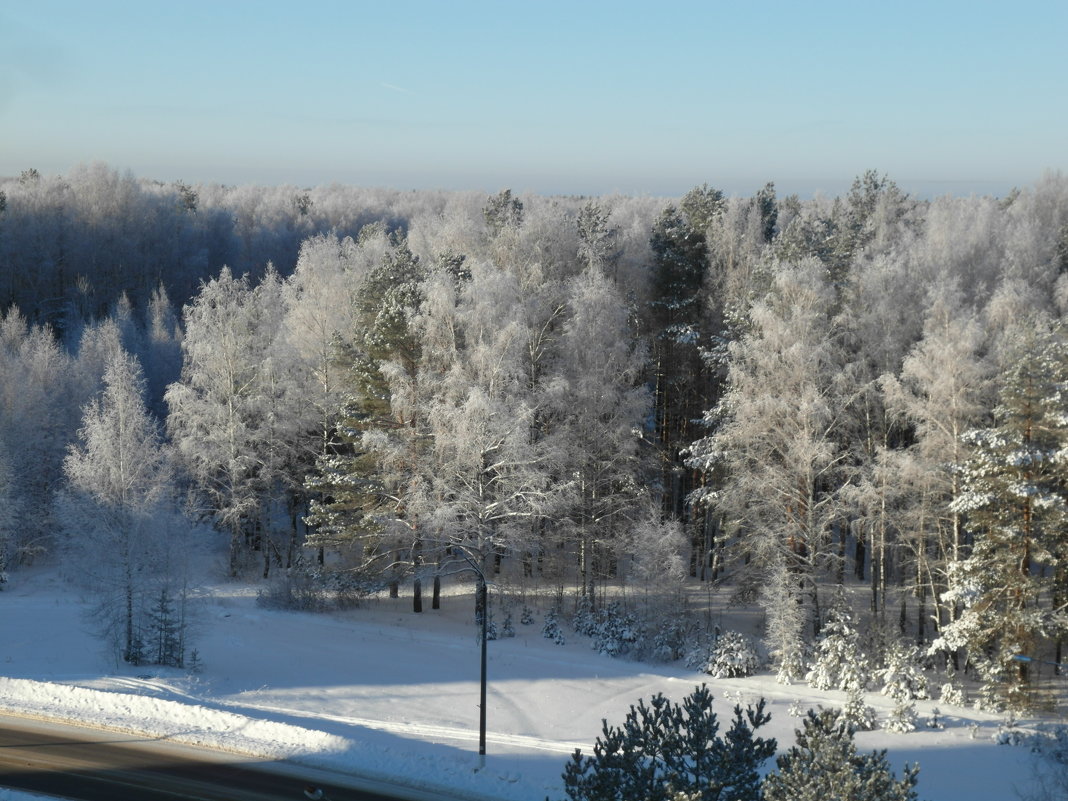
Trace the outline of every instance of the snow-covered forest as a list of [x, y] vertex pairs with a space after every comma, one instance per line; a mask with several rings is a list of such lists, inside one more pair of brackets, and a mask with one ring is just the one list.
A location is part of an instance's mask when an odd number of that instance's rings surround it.
[[676, 660], [713, 634], [686, 611], [687, 585], [721, 586], [763, 613], [764, 645], [781, 677], [847, 690], [878, 672], [897, 699], [903, 727], [932, 670], [946, 698], [959, 698], [963, 678], [990, 710], [1047, 708], [1053, 703], [1044, 662], [1062, 662], [1068, 622], [1068, 178], [1055, 173], [1005, 197], [916, 199], [876, 172], [863, 173], [842, 198], [779, 197], [770, 183], [750, 197], [728, 197], [706, 184], [675, 200], [357, 189], [160, 184], [95, 165], [52, 178], [31, 170], [0, 184], [0, 580], [36, 560], [54, 560], [93, 594], [100, 632], [126, 661], [182, 665], [189, 657], [183, 624], [195, 525], [211, 525], [229, 545], [221, 571], [263, 582], [265, 602], [307, 610], [350, 604], [375, 591], [411, 595], [413, 612], [437, 606], [441, 581], [463, 572], [497, 584], [554, 586], [559, 614], [586, 616], [592, 629], [621, 617], [648, 634], [642, 656]]

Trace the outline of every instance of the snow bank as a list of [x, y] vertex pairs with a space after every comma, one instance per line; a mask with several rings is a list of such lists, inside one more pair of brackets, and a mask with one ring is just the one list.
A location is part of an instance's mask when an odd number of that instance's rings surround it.
[[[0, 677], [0, 708], [14, 714], [41, 719], [57, 720], [166, 739], [175, 742], [292, 763], [452, 796], [459, 792], [468, 798], [528, 799], [531, 787], [517, 788], [517, 775], [476, 769], [474, 765], [458, 765], [455, 760], [412, 754], [377, 744], [374, 739], [358, 740], [272, 720], [254, 718], [229, 711], [134, 694], [112, 692], [38, 681]], [[20, 801], [33, 797], [0, 788], [0, 801]], [[542, 797], [555, 788], [545, 787], [538, 790]]]

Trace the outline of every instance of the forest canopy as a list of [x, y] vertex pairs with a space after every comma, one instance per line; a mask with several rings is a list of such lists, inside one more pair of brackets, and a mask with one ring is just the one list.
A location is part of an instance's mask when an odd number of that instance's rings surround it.
[[[766, 644], [783, 679], [803, 678], [844, 587], [864, 588], [864, 613], [877, 629], [909, 640], [930, 664], [971, 671], [989, 708], [1026, 708], [1039, 702], [1030, 664], [1016, 657], [1062, 661], [1068, 599], [1068, 180], [1057, 172], [1005, 197], [910, 198], [887, 176], [867, 171], [839, 198], [778, 197], [770, 182], [750, 197], [729, 197], [705, 183], [677, 199], [616, 196], [595, 198], [358, 189], [196, 185], [145, 181], [98, 164], [50, 178], [30, 169], [0, 186], [0, 579], [35, 558], [102, 562], [92, 573], [124, 659], [143, 652], [135, 627], [191, 581], [174, 549], [146, 540], [206, 521], [226, 539], [230, 575], [288, 576], [289, 594], [339, 600], [408, 584], [420, 610], [424, 584], [464, 570], [484, 578], [504, 572], [573, 587], [587, 609], [606, 604], [608, 587], [635, 583], [664, 592], [687, 581], [716, 582], [764, 611]], [[150, 469], [129, 474], [129, 453]]]

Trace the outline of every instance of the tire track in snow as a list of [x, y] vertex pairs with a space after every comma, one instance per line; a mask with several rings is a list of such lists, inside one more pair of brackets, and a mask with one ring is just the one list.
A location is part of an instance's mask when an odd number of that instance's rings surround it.
[[[480, 732], [471, 729], [438, 725], [372, 719], [338, 715], [257, 704], [245, 704], [227, 703], [230, 708], [255, 710], [300, 718], [324, 720], [349, 726], [360, 727], [415, 737], [430, 737], [465, 742], [478, 742]], [[505, 734], [487, 731], [487, 743], [555, 753], [570, 754], [579, 748], [588, 753], [592, 750], [591, 744], [548, 740], [531, 736]]]
[[[156, 696], [171, 697], [205, 706], [241, 712], [256, 711], [263, 713], [283, 714], [290, 718], [322, 720], [354, 727], [360, 727], [419, 738], [428, 737], [464, 742], [478, 742], [479, 734], [477, 730], [434, 724], [427, 724], [347, 716], [261, 704], [201, 698], [166, 682], [124, 677], [111, 677], [108, 682], [123, 689], [147, 691]], [[487, 743], [570, 755], [578, 748], [589, 754], [593, 746], [588, 743], [549, 740], [526, 735], [496, 733], [487, 731]], [[520, 718], [526, 717], [518, 707], [504, 695], [495, 691], [490, 699], [512, 707]]]

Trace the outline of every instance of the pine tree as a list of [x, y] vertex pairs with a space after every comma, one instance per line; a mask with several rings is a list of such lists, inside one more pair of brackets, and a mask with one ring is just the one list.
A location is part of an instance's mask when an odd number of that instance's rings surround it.
[[154, 664], [184, 668], [187, 630], [187, 623], [185, 618], [186, 602], [184, 590], [180, 591], [177, 599], [173, 597], [170, 586], [164, 585], [159, 590], [154, 599], [146, 617], [146, 631], [150, 636], [150, 640], [152, 660]]
[[763, 783], [765, 801], [906, 801], [915, 801], [918, 766], [906, 767], [900, 780], [896, 778], [887, 762], [885, 751], [862, 754], [857, 753], [851, 728], [835, 709], [809, 710], [800, 730], [796, 730], [796, 744], [776, 759], [777, 770], [767, 776]]
[[523, 221], [524, 204], [516, 197], [512, 193], [510, 189], [504, 189], [496, 195], [490, 197], [482, 210], [483, 217], [492, 237], [497, 237], [506, 230], [519, 228]]
[[702, 302], [704, 283], [708, 268], [707, 225], [722, 209], [722, 194], [705, 186], [688, 192], [680, 207], [668, 206], [655, 221], [650, 239], [650, 247], [653, 253], [652, 298], [650, 308], [655, 410], [654, 425], [662, 463], [661, 491], [664, 514], [683, 520], [686, 498], [693, 487], [693, 473], [684, 462], [683, 450], [696, 438], [695, 423], [709, 399], [710, 374], [699, 350], [709, 334], [704, 323], [706, 311]]
[[590, 757], [577, 750], [566, 767], [563, 776], [566, 794], [571, 801], [668, 801], [683, 792], [703, 801], [760, 801], [760, 767], [775, 751], [777, 741], [756, 736], [755, 732], [770, 720], [762, 698], [755, 708], [735, 706], [731, 729], [720, 736], [720, 723], [712, 707], [712, 695], [703, 684], [677, 705], [660, 694], [632, 706], [622, 727], [609, 726], [606, 720]]
[[999, 378], [1000, 396], [993, 427], [974, 430], [963, 435], [974, 451], [963, 472], [962, 493], [953, 507], [967, 516], [968, 526], [974, 533], [974, 544], [968, 557], [951, 566], [946, 598], [964, 607], [959, 619], [949, 625], [931, 650], [965, 648], [982, 681], [979, 704], [994, 709], [1026, 710], [1034, 704], [1028, 664], [1014, 660], [1015, 655], [1032, 656], [1044, 642], [1059, 639], [1068, 628], [1064, 611], [1057, 608], [1059, 565], [1068, 553], [1063, 535], [1068, 519], [1064, 495], [1064, 469], [1061, 455], [1068, 439], [1064, 389], [1068, 366], [1068, 351], [1062, 337], [1040, 320], [1030, 320], [1018, 329], [1013, 347], [1002, 358], [1006, 365]]
[[613, 276], [616, 262], [620, 254], [615, 245], [618, 230], [608, 224], [610, 213], [591, 200], [578, 212], [576, 223], [579, 241], [579, 256], [589, 269], [602, 270], [607, 276]]
[[867, 731], [876, 728], [876, 713], [873, 707], [865, 703], [863, 691], [861, 683], [851, 683], [846, 687], [847, 699], [841, 711], [842, 718], [849, 727], [856, 731]]
[[542, 633], [544, 638], [553, 640], [556, 645], [562, 645], [566, 642], [558, 620], [558, 612], [555, 608], [549, 610], [545, 615], [543, 624]]
[[[305, 487], [314, 493], [307, 521], [313, 528], [306, 544], [342, 552], [342, 569], [363, 571], [369, 568], [389, 578], [394, 593], [398, 579], [421, 560], [417, 520], [410, 515], [407, 501], [427, 439], [425, 412], [418, 382], [421, 353], [420, 337], [411, 322], [422, 301], [426, 272], [400, 235], [387, 235], [376, 225], [361, 232], [359, 248], [369, 250], [384, 243], [380, 258], [365, 275], [355, 294], [351, 350], [338, 356], [349, 360], [348, 381], [350, 393], [342, 406], [336, 439], [317, 460], [316, 469], [306, 478]], [[417, 592], [413, 602], [420, 612], [421, 597]]]

